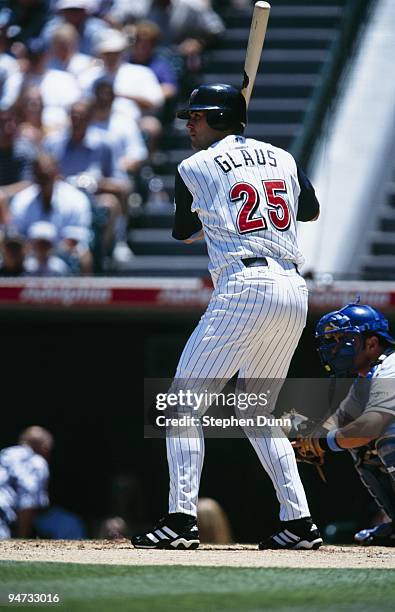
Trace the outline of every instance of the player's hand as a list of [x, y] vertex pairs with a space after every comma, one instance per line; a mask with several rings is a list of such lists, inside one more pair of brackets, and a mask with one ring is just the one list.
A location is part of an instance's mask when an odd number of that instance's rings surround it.
[[296, 459], [297, 461], [314, 465], [317, 469], [322, 479], [326, 481], [322, 468], [324, 464], [325, 452], [324, 448], [320, 445], [320, 438], [314, 437], [298, 437], [291, 443], [295, 451]]

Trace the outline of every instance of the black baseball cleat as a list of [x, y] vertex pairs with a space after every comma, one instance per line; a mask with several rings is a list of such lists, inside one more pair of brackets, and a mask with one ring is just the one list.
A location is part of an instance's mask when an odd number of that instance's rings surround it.
[[383, 523], [372, 528], [364, 529], [356, 533], [354, 537], [355, 542], [361, 545], [369, 546], [395, 546], [395, 534], [393, 526], [393, 523]]
[[200, 542], [196, 518], [190, 515], [182, 513], [168, 514], [159, 521], [152, 531], [145, 534], [133, 536], [131, 541], [135, 548], [148, 549], [192, 550], [198, 548]]
[[259, 544], [259, 550], [276, 549], [288, 549], [297, 550], [295, 549], [316, 550], [324, 543], [318, 529], [309, 516], [301, 519], [281, 522], [282, 529], [277, 532], [264, 541]]

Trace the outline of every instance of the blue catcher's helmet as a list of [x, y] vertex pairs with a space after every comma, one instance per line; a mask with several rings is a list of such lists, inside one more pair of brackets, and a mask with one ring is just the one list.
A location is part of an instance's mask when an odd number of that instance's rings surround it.
[[389, 323], [382, 313], [369, 305], [349, 304], [339, 310], [331, 312], [323, 316], [319, 321], [316, 327], [315, 337], [317, 341], [320, 358], [325, 370], [333, 376], [342, 377], [355, 375], [354, 359], [363, 345], [358, 344], [357, 349], [356, 338], [365, 332], [372, 332], [383, 338], [389, 343], [395, 345], [395, 340], [389, 333]]

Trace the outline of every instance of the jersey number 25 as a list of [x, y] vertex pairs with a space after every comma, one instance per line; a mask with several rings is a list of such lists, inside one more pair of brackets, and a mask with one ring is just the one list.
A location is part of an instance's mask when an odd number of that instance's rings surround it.
[[[268, 228], [267, 220], [263, 215], [253, 216], [259, 207], [260, 199], [259, 193], [254, 186], [249, 183], [243, 182], [234, 184], [230, 191], [230, 197], [231, 201], [242, 201], [242, 205], [238, 213], [237, 222], [238, 231], [243, 234], [260, 230], [264, 230]], [[276, 229], [280, 231], [286, 231], [290, 225], [291, 217], [287, 201], [281, 194], [287, 194], [286, 184], [284, 180], [266, 180], [262, 181], [269, 210], [268, 214], [271, 225]]]

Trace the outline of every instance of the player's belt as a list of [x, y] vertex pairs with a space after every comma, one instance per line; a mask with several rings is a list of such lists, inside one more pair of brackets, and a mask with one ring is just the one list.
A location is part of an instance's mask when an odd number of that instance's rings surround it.
[[[255, 257], [253, 258], [247, 258], [241, 259], [241, 260], [245, 267], [255, 267], [266, 266], [266, 267], [269, 265], [266, 257]], [[297, 272], [298, 272], [297, 264], [290, 262], [293, 265]]]
[[247, 258], [241, 259], [241, 260], [245, 267], [247, 267], [268, 266], [268, 262], [266, 258], [264, 257], [256, 257], [252, 258]]

